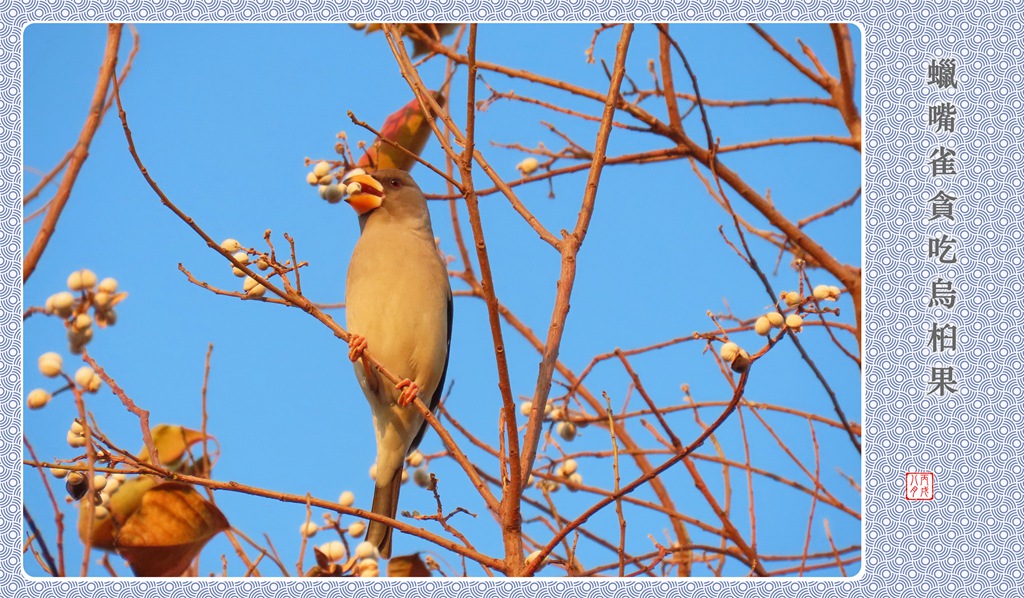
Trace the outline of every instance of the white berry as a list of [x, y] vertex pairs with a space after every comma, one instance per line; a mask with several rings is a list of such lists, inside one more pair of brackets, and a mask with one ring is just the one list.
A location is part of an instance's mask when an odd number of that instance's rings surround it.
[[347, 491], [343, 491], [339, 497], [338, 502], [341, 506], [349, 507], [353, 505], [355, 501], [354, 493], [346, 490]]
[[362, 521], [356, 521], [349, 525], [347, 531], [350, 536], [355, 537], [361, 537], [365, 530], [366, 524]]
[[720, 355], [724, 361], [729, 362], [733, 361], [738, 354], [740, 349], [736, 343], [732, 342], [725, 342], [720, 349]]
[[313, 174], [319, 178], [323, 177], [329, 173], [331, 169], [331, 165], [326, 161], [320, 161], [315, 165], [313, 170]]
[[368, 559], [375, 560], [379, 558], [379, 552], [377, 547], [373, 544], [367, 541], [364, 541], [357, 546], [355, 552], [355, 556], [361, 559]]
[[339, 202], [345, 194], [345, 189], [338, 185], [332, 184], [328, 184], [324, 194], [324, 199], [333, 204]]
[[319, 549], [330, 561], [334, 562], [342, 560], [345, 556], [345, 548], [343, 542], [336, 540], [321, 545]]
[[533, 157], [528, 157], [520, 162], [516, 167], [524, 176], [530, 175], [532, 173], [539, 167], [539, 163], [537, 159]]
[[98, 291], [100, 291], [112, 294], [115, 293], [118, 287], [118, 281], [111, 277], [103, 279], [98, 286]]
[[300, 528], [300, 534], [304, 537], [308, 538], [314, 536], [319, 530], [318, 526], [312, 522], [305, 522]]
[[557, 427], [557, 432], [565, 441], [571, 441], [575, 439], [577, 432], [576, 426], [571, 422], [560, 422]]
[[27, 399], [27, 404], [30, 409], [39, 409], [45, 406], [51, 400], [52, 396], [50, 393], [43, 389], [38, 389], [38, 388], [29, 392]]
[[62, 369], [62, 358], [60, 354], [53, 352], [47, 352], [40, 356], [38, 360], [38, 366], [40, 371], [44, 376], [53, 377], [59, 375]]
[[782, 297], [787, 305], [791, 307], [795, 306], [801, 303], [802, 299], [799, 293], [794, 291], [788, 291], [782, 293], [783, 297]]

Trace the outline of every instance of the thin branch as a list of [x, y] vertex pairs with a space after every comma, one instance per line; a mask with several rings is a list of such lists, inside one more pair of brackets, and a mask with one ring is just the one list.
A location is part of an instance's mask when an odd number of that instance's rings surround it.
[[89, 113], [55, 196], [50, 202], [50, 208], [24, 259], [23, 268], [23, 284], [27, 281], [34, 271], [54, 232], [60, 216], [70, 196], [73, 187], [88, 155], [91, 142], [102, 121], [103, 109], [110, 82], [114, 77], [122, 28], [122, 24], [109, 24], [107, 40], [102, 64], [93, 96]]

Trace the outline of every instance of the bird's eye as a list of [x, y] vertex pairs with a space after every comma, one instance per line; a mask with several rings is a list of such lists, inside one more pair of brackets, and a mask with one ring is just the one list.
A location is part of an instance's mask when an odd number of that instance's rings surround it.
[[391, 178], [388, 182], [391, 187], [393, 188], [397, 188], [401, 187], [401, 180], [398, 178]]

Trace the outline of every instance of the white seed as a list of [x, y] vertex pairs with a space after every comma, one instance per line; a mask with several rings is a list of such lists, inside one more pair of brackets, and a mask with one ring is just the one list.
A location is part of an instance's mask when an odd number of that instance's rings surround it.
[[73, 326], [67, 329], [67, 337], [70, 342], [75, 345], [84, 345], [90, 342], [93, 336], [93, 329], [89, 327], [82, 330], [76, 330]]
[[813, 294], [814, 298], [820, 301], [830, 298], [831, 294], [829, 287], [823, 284], [815, 286], [813, 290]]
[[93, 475], [92, 484], [93, 490], [99, 491], [103, 490], [107, 483], [107, 480], [105, 476], [101, 474]]
[[40, 356], [38, 360], [38, 366], [40, 371], [44, 376], [53, 377], [59, 375], [62, 369], [62, 359], [61, 355], [55, 352], [47, 352]]
[[76, 371], [74, 378], [76, 383], [84, 388], [88, 388], [90, 385], [93, 378], [98, 378], [94, 370], [88, 366], [83, 366]]
[[309, 172], [306, 176], [306, 181], [311, 185], [317, 185], [319, 177], [313, 172]]
[[124, 482], [126, 479], [126, 475], [122, 473], [117, 473], [110, 476], [115, 480], [117, 480], [120, 484], [120, 482]]
[[362, 560], [357, 563], [355, 568], [356, 572], [359, 577], [379, 577], [379, 566], [375, 560], [367, 559], [366, 560]]
[[347, 530], [348, 534], [353, 537], [360, 537], [364, 532], [366, 528], [366, 524], [362, 521], [357, 521], [350, 524]]
[[86, 390], [91, 393], [96, 393], [100, 388], [102, 384], [101, 378], [97, 375], [90, 380]]
[[338, 185], [330, 183], [324, 193], [324, 199], [332, 204], [339, 203], [345, 194], [345, 189]]
[[549, 416], [551, 420], [556, 421], [560, 420], [564, 418], [564, 410], [560, 407], [553, 407], [550, 412]]
[[519, 163], [516, 167], [524, 176], [530, 175], [532, 173], [539, 167], [539, 163], [537, 159], [533, 157], [527, 157]]
[[345, 545], [339, 540], [332, 541], [322, 544], [319, 548], [322, 553], [331, 561], [334, 562], [342, 560], [345, 556]]
[[224, 240], [220, 243], [220, 247], [226, 251], [231, 252], [236, 252], [242, 249], [241, 245], [237, 239], [229, 238]]
[[261, 284], [257, 284], [257, 285], [247, 291], [246, 292], [248, 296], [257, 298], [264, 296], [266, 292], [266, 288]]
[[269, 268], [269, 262], [262, 256], [257, 260], [256, 265], [259, 270], [264, 271]]
[[782, 293], [782, 297], [785, 302], [787, 306], [793, 307], [801, 303], [802, 298], [798, 292], [792, 291], [785, 291]]
[[408, 470], [403, 468], [401, 478], [401, 484], [405, 484], [408, 480], [409, 479], [409, 475]]
[[314, 166], [313, 173], [314, 175], [319, 178], [329, 174], [331, 167], [330, 163], [326, 161], [320, 161]]
[[66, 477], [68, 473], [68, 470], [60, 468], [50, 468], [50, 472], [54, 477], [58, 479], [62, 479]]
[[78, 332], [83, 332], [91, 327], [92, 323], [92, 318], [88, 314], [82, 313], [77, 316], [72, 323], [71, 328]]
[[790, 328], [794, 330], [794, 332], [800, 332], [802, 329], [803, 319], [799, 315], [795, 314], [790, 314], [786, 319], [786, 325]]
[[108, 307], [112, 298], [110, 293], [105, 291], [98, 291], [92, 298], [92, 305], [99, 311], [101, 311]]
[[107, 507], [102, 505], [97, 505], [99, 506], [95, 506], [94, 517], [98, 520], [102, 520], [109, 516], [109, 511]]
[[365, 559], [376, 560], [380, 557], [378, 549], [375, 545], [367, 541], [364, 541], [357, 546], [355, 552], [355, 556], [361, 559]]
[[337, 502], [342, 506], [348, 507], [353, 505], [355, 501], [354, 493], [350, 491], [346, 490], [341, 493]]
[[571, 441], [575, 439], [577, 432], [576, 426], [571, 422], [560, 422], [557, 427], [557, 432], [565, 441]]
[[560, 468], [560, 475], [568, 477], [575, 473], [578, 469], [578, 464], [575, 460], [570, 458], [565, 460], [562, 464]]
[[69, 430], [73, 433], [77, 435], [83, 435], [85, 431], [84, 427], [81, 423], [76, 420], [71, 423]]
[[232, 266], [232, 271], [233, 275], [240, 278], [248, 276], [244, 271], [234, 266]]
[[325, 186], [331, 186], [334, 181], [333, 175], [327, 174], [329, 175], [324, 176], [319, 179], [319, 184]]
[[345, 193], [348, 195], [353, 195], [362, 192], [362, 185], [358, 182], [350, 182], [345, 188]]
[[27, 399], [27, 404], [30, 409], [40, 409], [48, 404], [52, 397], [52, 395], [46, 390], [37, 388], [29, 392]]
[[312, 537], [319, 531], [319, 527], [311, 521], [303, 523], [300, 527], [300, 534], [304, 537], [308, 538]]
[[767, 312], [766, 316], [773, 327], [780, 328], [784, 325], [784, 316], [777, 311]]
[[534, 562], [539, 558], [541, 554], [541, 550], [536, 550], [526, 557], [525, 564], [530, 565]]
[[733, 342], [725, 342], [720, 349], [720, 355], [724, 361], [729, 362], [733, 361], [740, 350], [739, 346]]
[[418, 486], [425, 488], [429, 487], [430, 481], [430, 477], [429, 472], [425, 469], [421, 468], [419, 469], [415, 469], [413, 473], [413, 477], [414, 483]]
[[115, 293], [118, 287], [118, 281], [111, 277], [107, 277], [100, 282], [98, 286], [98, 291], [105, 292], [111, 294]]
[[67, 317], [72, 313], [75, 302], [75, 297], [69, 292], [63, 291], [55, 294], [48, 298], [47, 302], [52, 304], [53, 312], [62, 317]]
[[79, 291], [90, 288], [96, 284], [96, 275], [91, 270], [83, 269], [71, 273], [67, 280], [67, 285], [70, 291]]
[[521, 414], [528, 417], [532, 409], [532, 401], [526, 401], [521, 404], [520, 409]]
[[112, 495], [117, 489], [121, 483], [118, 479], [112, 476], [107, 476], [106, 480], [106, 484], [102, 491], [107, 495]]
[[837, 299], [841, 295], [841, 291], [838, 287], [834, 286], [830, 286], [829, 288], [831, 296], [835, 299]]
[[415, 468], [420, 466], [424, 460], [424, 456], [419, 450], [415, 450], [406, 457], [406, 463], [410, 466]]
[[377, 464], [375, 463], [370, 467], [369, 471], [369, 475], [372, 480], [376, 480], [377, 474]]
[[247, 252], [243, 251], [240, 251], [233, 254], [234, 259], [243, 264], [249, 264], [249, 256]]
[[[576, 472], [569, 476], [569, 481], [573, 484], [578, 486], [582, 485], [582, 477], [580, 473]], [[566, 486], [572, 491], [578, 491], [571, 486]]]
[[69, 431], [67, 435], [66, 439], [69, 445], [73, 448], [81, 448], [85, 446], [86, 442], [84, 436], [77, 435]]
[[756, 333], [763, 336], [769, 334], [771, 330], [771, 323], [768, 317], [764, 316], [760, 316], [755, 322], [754, 328]]

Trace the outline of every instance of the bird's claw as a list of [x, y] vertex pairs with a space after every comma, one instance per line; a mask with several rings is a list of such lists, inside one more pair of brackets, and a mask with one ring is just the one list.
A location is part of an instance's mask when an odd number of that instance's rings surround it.
[[402, 407], [409, 406], [417, 396], [419, 392], [419, 388], [417, 384], [409, 379], [404, 379], [396, 385], [396, 388], [402, 391], [397, 400], [397, 404]]
[[367, 342], [365, 337], [355, 334], [351, 334], [349, 342], [349, 351], [348, 356], [350, 361], [354, 362], [358, 360], [362, 357], [363, 352], [367, 347]]

